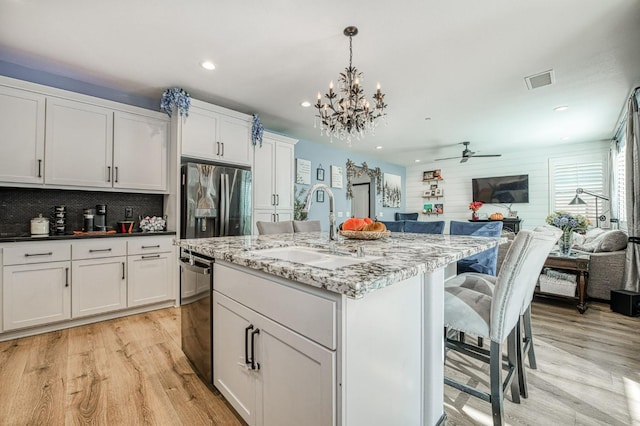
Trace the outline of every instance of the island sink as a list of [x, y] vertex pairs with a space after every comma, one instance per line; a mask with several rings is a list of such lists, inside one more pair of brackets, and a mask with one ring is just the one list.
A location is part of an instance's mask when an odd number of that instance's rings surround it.
[[255, 256], [261, 256], [285, 261], [298, 263], [324, 269], [334, 269], [355, 264], [369, 262], [380, 259], [380, 256], [374, 256], [364, 255], [357, 258], [355, 253], [332, 252], [328, 249], [299, 246], [292, 246], [290, 247], [283, 247], [261, 250], [254, 252]]

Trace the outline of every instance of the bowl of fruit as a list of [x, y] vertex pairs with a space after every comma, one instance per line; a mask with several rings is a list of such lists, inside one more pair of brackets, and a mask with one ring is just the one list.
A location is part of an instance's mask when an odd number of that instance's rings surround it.
[[372, 240], [390, 236], [391, 232], [387, 230], [385, 225], [380, 222], [375, 222], [368, 218], [355, 218], [355, 217], [346, 220], [341, 226], [339, 234], [347, 238], [353, 239]]

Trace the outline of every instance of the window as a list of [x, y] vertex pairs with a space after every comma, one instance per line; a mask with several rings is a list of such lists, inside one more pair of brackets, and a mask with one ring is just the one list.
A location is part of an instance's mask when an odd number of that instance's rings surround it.
[[607, 167], [606, 159], [601, 155], [572, 158], [550, 159], [550, 205], [552, 211], [565, 211], [586, 216], [594, 227], [596, 223], [596, 207], [599, 216], [605, 215], [606, 220], [600, 222], [600, 227], [609, 227], [610, 210], [608, 201], [600, 199], [587, 194], [581, 194], [580, 198], [587, 204], [578, 204], [574, 205], [568, 204], [576, 197], [576, 188], [581, 188], [586, 191], [607, 196], [606, 185]]
[[619, 219], [620, 228], [626, 229], [626, 190], [625, 151], [625, 147], [623, 143], [616, 154], [614, 162], [614, 175], [615, 189], [617, 204], [614, 208], [617, 214], [615, 217]]

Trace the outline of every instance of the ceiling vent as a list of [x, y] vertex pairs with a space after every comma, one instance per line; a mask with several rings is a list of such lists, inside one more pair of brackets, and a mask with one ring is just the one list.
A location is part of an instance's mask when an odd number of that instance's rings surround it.
[[530, 90], [550, 85], [555, 83], [555, 76], [553, 70], [549, 70], [537, 74], [525, 77], [525, 79], [528, 89]]

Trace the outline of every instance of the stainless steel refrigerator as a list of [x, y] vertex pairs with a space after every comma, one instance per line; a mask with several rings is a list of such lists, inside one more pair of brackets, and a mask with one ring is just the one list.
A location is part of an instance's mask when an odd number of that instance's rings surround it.
[[251, 171], [239, 168], [210, 164], [187, 162], [182, 167], [182, 197], [181, 238], [200, 238], [224, 236], [249, 235], [252, 229], [251, 214]]
[[[251, 218], [251, 171], [225, 166], [189, 162], [182, 165], [182, 203], [181, 238], [199, 238], [250, 234], [252, 229]], [[195, 370], [207, 384], [212, 384], [213, 349], [212, 344], [212, 313], [211, 298], [213, 287], [213, 259], [181, 249], [181, 311], [182, 349], [186, 356], [194, 366]]]

